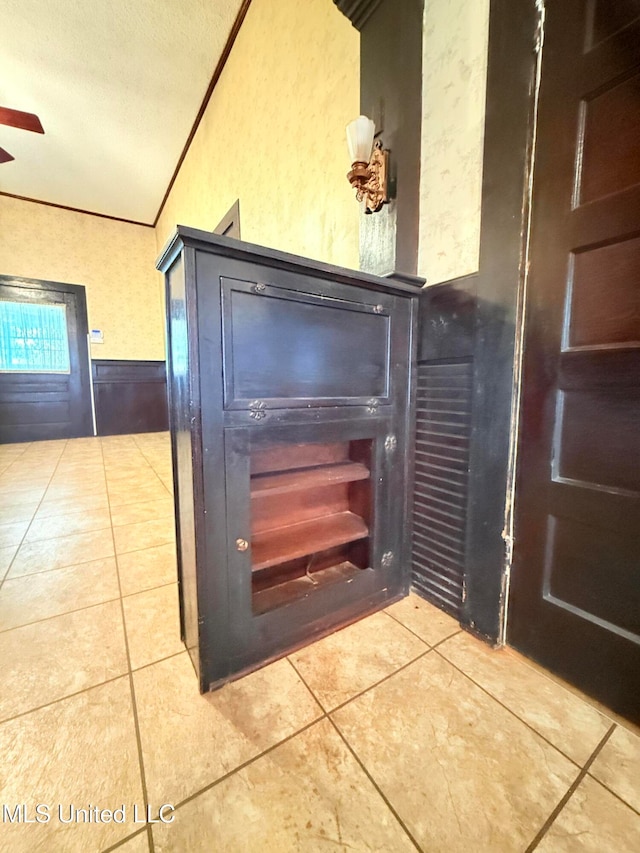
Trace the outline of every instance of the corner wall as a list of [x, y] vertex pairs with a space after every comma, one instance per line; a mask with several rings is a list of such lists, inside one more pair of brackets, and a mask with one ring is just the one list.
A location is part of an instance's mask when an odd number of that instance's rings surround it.
[[156, 246], [153, 228], [104, 218], [0, 195], [0, 270], [2, 274], [82, 285], [86, 287], [89, 327], [104, 331], [104, 344], [91, 344], [91, 355], [93, 359], [164, 360], [164, 320], [160, 277], [155, 268]]
[[345, 176], [349, 166], [345, 135], [345, 125], [359, 113], [359, 34], [330, 0], [253, 0], [156, 227], [158, 252], [178, 223], [212, 231], [237, 198], [240, 202], [241, 239], [356, 269], [358, 265], [358, 206]]

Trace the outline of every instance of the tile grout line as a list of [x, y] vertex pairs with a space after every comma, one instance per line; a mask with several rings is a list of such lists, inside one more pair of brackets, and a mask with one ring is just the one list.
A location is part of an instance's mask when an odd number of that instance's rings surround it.
[[433, 645], [428, 642], [411, 628], [401, 621], [398, 617], [391, 613], [386, 608], [382, 612], [389, 616], [408, 631], [428, 645], [433, 648], [458, 633], [463, 629], [459, 626], [449, 635]]
[[327, 718], [353, 757], [388, 808], [393, 815], [400, 826], [419, 853], [422, 853], [423, 848], [420, 845], [388, 798], [378, 785], [372, 775], [366, 767], [335, 722], [329, 714]]
[[[128, 671], [128, 675], [133, 718], [138, 753], [140, 777], [145, 813], [148, 814], [149, 802], [139, 721], [133, 673], [132, 669], [127, 627], [126, 623], [119, 568], [117, 559], [115, 559], [117, 580], [120, 593], [120, 608]], [[151, 824], [147, 823], [147, 840], [150, 853], [154, 853], [155, 848]], [[115, 538], [112, 524], [111, 533], [115, 556]], [[111, 505], [107, 489], [107, 501], [111, 520]], [[104, 450], [100, 441], [100, 445], [104, 467]]]
[[[0, 628], [0, 635], [22, 628], [29, 627], [61, 617], [70, 615], [118, 601], [125, 598], [130, 598], [136, 595], [140, 595], [170, 586], [175, 585], [178, 581], [172, 581], [167, 583], [126, 594], [112, 597], [90, 604], [70, 610], [63, 611], [28, 622], [6, 628]], [[69, 567], [62, 567], [62, 570], [75, 567]], [[47, 572], [36, 573], [38, 576]], [[31, 577], [35, 575], [22, 576], [25, 577]], [[18, 578], [9, 580], [18, 580]]]
[[[76, 608], [72, 610], [64, 611], [40, 618], [27, 623], [23, 623], [6, 628], [0, 629], [0, 636], [9, 632], [41, 624], [64, 616], [68, 616], [118, 601], [121, 596], [115, 596], [110, 598], [81, 607]], [[45, 573], [37, 573], [39, 575]]]
[[[9, 578], [9, 574], [12, 566], [23, 544], [29, 544], [26, 539], [30, 529], [35, 520], [38, 512], [45, 501], [47, 493], [63, 459], [63, 457], [69, 443], [69, 439], [66, 439], [44, 490], [42, 497], [38, 502], [20, 542], [3, 578], [0, 581], [0, 590], [6, 580], [12, 580], [32, 574], [41, 574], [42, 572], [27, 573], [27, 575], [19, 575], [14, 578]], [[35, 542], [44, 542], [48, 541], [52, 538], [65, 538], [63, 537], [48, 537], [42, 540], [32, 540]], [[42, 571], [53, 571], [51, 569]], [[50, 518], [56, 516], [47, 516]], [[65, 568], [64, 566], [58, 568]]]
[[328, 714], [332, 714], [346, 706], [356, 699], [360, 698], [366, 693], [384, 683], [397, 674], [401, 672], [410, 666], [423, 658], [432, 651], [432, 648], [428, 647], [417, 656], [409, 661], [401, 665], [395, 670], [369, 686], [355, 694], [348, 699], [326, 712]]
[[[68, 444], [68, 440], [65, 440], [64, 444], [44, 490], [41, 498], [37, 503], [37, 505], [25, 530], [25, 532], [10, 562], [4, 575], [0, 581], [0, 591], [8, 578], [12, 567], [24, 543], [25, 539], [39, 509], [43, 502], [52, 480], [60, 464], [60, 461]], [[27, 448], [23, 453], [26, 452]]]
[[[50, 569], [43, 569], [39, 571], [23, 573], [10, 578], [5, 578], [8, 580], [15, 580], [44, 574], [61, 569], [72, 568], [77, 566], [86, 565], [97, 560], [108, 559], [111, 557], [115, 557], [115, 554], [97, 558], [93, 557], [92, 559], [57, 567]], [[105, 530], [110, 529], [105, 527], [101, 530]], [[101, 532], [99, 531], [88, 531], [91, 532]]]
[[22, 450], [17, 458], [11, 461], [2, 473], [9, 470], [14, 463], [29, 449], [34, 442], [30, 441], [31, 442], [25, 442], [26, 446]]
[[[146, 593], [170, 586], [177, 585], [177, 578], [176, 580], [165, 582], [167, 583], [161, 583], [155, 586], [151, 587], [147, 587], [133, 592], [122, 594], [121, 598], [130, 598], [136, 595], [140, 595]], [[135, 552], [127, 552], [130, 553], [140, 553], [145, 549], [141, 549], [141, 551]]]
[[321, 710], [324, 717], [328, 716], [328, 711], [324, 707], [320, 700], [316, 695], [288, 655], [284, 657], [294, 671], [296, 675], [308, 691]]
[[[624, 718], [619, 722], [608, 715], [617, 713], [613, 709], [607, 708], [593, 698], [584, 693], [578, 688], [552, 672], [537, 664], [513, 647], [506, 643], [502, 647], [516, 658], [520, 662], [530, 670], [549, 681], [553, 684], [562, 688], [576, 698], [580, 700], [591, 708], [610, 723], [615, 723], [623, 728], [628, 729]], [[633, 732], [636, 736], [640, 737], [640, 732]]]
[[[325, 719], [330, 721], [330, 714], [347, 704], [353, 699], [357, 698], [403, 669], [429, 653], [431, 649], [427, 648], [418, 657], [404, 664], [392, 673], [345, 702], [338, 706], [330, 712], [325, 711], [322, 705], [306, 682], [300, 674], [291, 660], [285, 656], [302, 682], [307, 688], [317, 703], [321, 712], [319, 716], [289, 735], [268, 747], [231, 770], [186, 797], [173, 806], [175, 811], [218, 785], [229, 778], [296, 737], [318, 723]], [[185, 652], [181, 651], [172, 657]], [[106, 853], [115, 848], [109, 848], [109, 851], [103, 851]]]
[[579, 769], [581, 766], [580, 762], [570, 756], [559, 747], [551, 741], [543, 734], [532, 726], [529, 722], [521, 717], [511, 708], [506, 705], [485, 687], [473, 678], [439, 651], [437, 651], [440, 658], [455, 669], [474, 685], [533, 733], [558, 752], [572, 764]]
[[171, 659], [180, 656], [184, 654], [188, 654], [186, 648], [182, 648], [179, 652], [174, 652], [164, 657], [152, 661], [132, 669], [132, 673], [136, 673], [142, 670]]
[[[218, 785], [235, 774], [249, 766], [274, 750], [283, 744], [291, 740], [317, 723], [328, 717], [327, 713], [308, 686], [304, 680], [300, 677], [318, 706], [321, 713], [311, 721], [295, 731], [240, 764], [236, 767], [186, 797], [173, 806], [175, 811]], [[169, 657], [174, 657], [187, 653], [183, 650]], [[293, 664], [289, 661], [295, 672], [299, 675]], [[107, 853], [115, 847], [103, 852]], [[145, 666], [151, 666], [154, 664], [149, 664]], [[121, 842], [116, 846], [120, 846]]]
[[[101, 849], [101, 853], [110, 853], [122, 847], [126, 844], [131, 841], [135, 838], [143, 834], [147, 835], [147, 828], [146, 826], [133, 833], [121, 839], [109, 847]], [[148, 844], [148, 836], [147, 838], [147, 846]]]
[[[36, 544], [50, 541], [68, 536], [94, 532], [100, 530], [105, 529], [110, 525], [101, 525], [101, 526], [84, 530], [79, 530], [72, 533], [65, 533], [55, 536], [43, 536], [37, 539], [31, 538], [27, 542]], [[87, 510], [79, 510], [73, 512], [61, 513], [49, 516], [45, 516], [38, 520], [38, 522], [45, 521], [50, 522], [51, 519], [57, 519], [69, 516], [69, 515], [86, 516]], [[88, 510], [91, 513], [104, 511], [109, 512], [106, 507], [101, 510], [97, 508]], [[31, 523], [36, 520], [35, 517]]]
[[77, 697], [95, 688], [109, 684], [121, 678], [125, 678], [128, 672], [123, 672], [117, 675], [98, 683], [58, 698], [10, 716], [4, 719], [0, 720], [0, 726], [20, 718], [52, 706], [60, 702]]
[[442, 645], [455, 636], [464, 633], [464, 629], [460, 629], [452, 634], [440, 640], [432, 646], [432, 650], [436, 650]]
[[[9, 472], [13, 465], [17, 463], [31, 447], [35, 442], [31, 441], [32, 442], [26, 442], [26, 446], [22, 450], [17, 457], [10, 462], [2, 471], [0, 476], [5, 474]], [[65, 441], [65, 447], [66, 445], [66, 440]], [[4, 446], [9, 446], [8, 444]]]
[[[124, 524], [113, 524], [113, 528], [119, 529], [136, 524], [143, 524], [154, 521], [162, 521], [173, 520], [174, 517], [173, 512], [167, 514], [132, 522], [128, 522]], [[133, 507], [139, 505], [136, 503], [124, 505]], [[138, 503], [146, 503], [146, 501], [141, 501]], [[114, 507], [114, 509], [119, 509], [119, 507]], [[148, 546], [152, 548], [157, 546]], [[160, 543], [164, 545], [168, 543]], [[139, 551], [143, 549], [135, 549]], [[163, 498], [158, 500], [164, 500]], [[154, 501], [150, 501], [152, 504]]]
[[[181, 808], [192, 801], [248, 767], [286, 743], [292, 740], [323, 720], [328, 718], [328, 714], [324, 711], [321, 715], [285, 737], [225, 773], [221, 776], [194, 792], [190, 794], [173, 806], [174, 812]], [[154, 813], [154, 818], [158, 816], [158, 813]]]
[[576, 790], [587, 774], [589, 769], [612, 735], [617, 726], [614, 722], [612, 724], [577, 775], [573, 782], [555, 807], [533, 839], [523, 853], [532, 853], [538, 846], [541, 841], [571, 798]]
[[[45, 709], [65, 700], [77, 697], [94, 689], [105, 685], [127, 676], [127, 671], [123, 671], [122, 673], [69, 694], [60, 697], [43, 704], [18, 713], [4, 719], [0, 720], [0, 726], [3, 724], [27, 715], [33, 712]], [[183, 650], [153, 661], [136, 668], [131, 672], [137, 672], [157, 664], [186, 653], [186, 649], [181, 649]]]
[[[114, 545], [114, 553], [105, 556], [70, 564], [49, 569], [43, 569], [39, 571], [26, 573], [5, 579], [12, 580], [43, 574], [61, 569], [71, 568], [83, 565], [100, 560], [114, 558], [115, 560], [119, 556], [124, 556], [137, 553], [154, 548], [163, 547], [167, 545], [171, 545], [175, 547], [175, 540], [170, 542], [164, 542], [143, 548], [139, 548], [129, 551], [125, 551], [118, 554], [115, 551], [115, 542]], [[81, 532], [77, 534], [68, 534], [68, 536], [82, 535], [100, 532], [104, 530], [113, 529], [110, 525], [100, 529]], [[54, 537], [44, 540], [34, 540], [34, 543], [50, 541], [54, 539], [68, 538], [65, 536], [60, 537]]]
[[[77, 690], [73, 693], [70, 693], [65, 696], [61, 696], [57, 699], [52, 699], [51, 702], [46, 702], [41, 705], [38, 705], [34, 708], [30, 708], [25, 711], [21, 711], [17, 714], [13, 714], [5, 719], [0, 721], [0, 725], [30, 714], [34, 711], [40, 711], [44, 708], [48, 708], [58, 702], [62, 702], [67, 699], [72, 699], [83, 694], [95, 689], [97, 687], [101, 687], [105, 684], [109, 684], [114, 681], [116, 681], [120, 678], [126, 678], [128, 672], [122, 672], [110, 678], [107, 678], [103, 681], [93, 684], [88, 687], [83, 687], [82, 690]], [[374, 687], [376, 687], [388, 679], [397, 672], [399, 672], [426, 655], [432, 649], [425, 649], [425, 651], [418, 657], [401, 666], [389, 675], [387, 675], [379, 681], [362, 691], [334, 708], [329, 712], [324, 711], [320, 702], [320, 707], [323, 711], [322, 716], [316, 719], [321, 719], [331, 713], [340, 709], [349, 704], [353, 699], [357, 699], [362, 696]], [[140, 672], [140, 670], [147, 669], [156, 664], [187, 653], [186, 648], [162, 658], [146, 663], [130, 671], [133, 672]], [[290, 740], [288, 739], [294, 735], [288, 735], [284, 740]], [[99, 605], [91, 605], [93, 608]], [[284, 741], [280, 741], [277, 743], [284, 743]], [[252, 763], [249, 760], [247, 764]], [[308, 729], [308, 726], [303, 727]], [[112, 599], [115, 601], [118, 599]]]
[[[599, 785], [615, 797], [616, 799], [633, 812], [640, 817], [640, 811], [634, 806], [626, 800], [606, 783], [589, 771], [585, 774], [593, 781]], [[614, 723], [613, 725], [619, 728], [621, 728], [620, 724]]]
[[[53, 540], [67, 537], [68, 536], [95, 532], [106, 529], [111, 526], [118, 528], [128, 527], [137, 524], [141, 524], [149, 522], [160, 521], [173, 518], [172, 513], [167, 514], [132, 522], [128, 522], [117, 524], [111, 524], [84, 530], [79, 530], [72, 533], [65, 533], [55, 536], [44, 536], [38, 539], [28, 539], [29, 543], [47, 542]], [[71, 515], [85, 515], [85, 510], [75, 510], [68, 512], [56, 513], [49, 516], [43, 516], [39, 521], [54, 519], [64, 517]], [[135, 501], [130, 504], [125, 504], [121, 506], [134, 506], [140, 503], [154, 503], [154, 500]], [[33, 522], [39, 509], [34, 510], [34, 517], [27, 525], [26, 535]], [[109, 512], [108, 495], [108, 486], [105, 491], [106, 504], [105, 511]], [[93, 508], [90, 512], [98, 512], [103, 511], [101, 508]], [[8, 524], [18, 524], [23, 522], [18, 521], [16, 522], [8, 522]], [[87, 497], [98, 497], [98, 494]], [[171, 500], [170, 495], [166, 499]], [[11, 547], [12, 543], [5, 547]], [[164, 500], [163, 497], [157, 500]]]
[[[590, 697], [574, 689], [572, 685], [555, 676], [551, 671], [547, 671], [532, 664], [532, 662], [511, 646], [505, 644], [503, 648], [516, 656], [518, 661], [535, 673], [545, 678], [555, 686], [563, 689], [577, 699], [600, 715], [606, 721], [610, 723], [615, 723], [626, 731], [631, 731], [636, 737], [640, 737], [640, 733], [631, 730], [626, 724], [624, 719], [617, 721], [611, 718], [607, 713], [610, 709], [599, 707], [595, 704]], [[432, 648], [436, 648], [448, 640], [460, 633], [465, 633], [477, 640], [478, 638], [473, 633], [466, 631], [464, 627], [460, 625], [460, 629], [442, 640], [438, 641]], [[456, 667], [461, 672], [466, 675], [475, 684], [482, 689], [498, 702], [502, 704], [499, 700], [458, 667]], [[398, 618], [389, 613], [390, 616], [398, 621]], [[579, 766], [579, 763], [571, 759], [575, 765]], [[526, 721], [519, 717], [518, 718], [527, 725]], [[564, 755], [563, 750], [558, 750]], [[446, 657], [447, 662], [452, 663]], [[509, 710], [508, 706], [502, 706]], [[401, 622], [399, 624], [405, 624]], [[407, 629], [411, 631], [408, 627]]]
[[151, 468], [156, 478], [161, 485], [166, 489], [166, 486], [157, 473], [154, 466], [151, 463], [148, 457], [140, 447], [137, 440], [134, 435], [133, 442], [136, 448]]
[[[361, 768], [379, 795], [385, 803], [403, 830], [416, 848], [421, 853], [422, 849], [399, 815], [386, 796], [382, 791], [347, 740], [331, 716], [335, 711], [372, 689], [395, 674], [429, 653], [432, 650], [428, 647], [419, 657], [411, 661], [381, 681], [376, 683], [366, 690], [329, 712], [325, 711], [323, 718], [328, 720], [344, 743], [356, 762]], [[307, 682], [291, 660], [287, 655], [287, 659], [302, 682], [323, 710], [324, 708]]]

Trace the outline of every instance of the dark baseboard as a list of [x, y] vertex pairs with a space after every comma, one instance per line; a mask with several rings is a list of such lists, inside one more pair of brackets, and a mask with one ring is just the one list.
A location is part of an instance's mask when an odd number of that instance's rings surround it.
[[168, 429], [168, 414], [166, 384], [166, 368], [165, 361], [92, 360], [92, 368], [97, 430], [97, 435], [112, 435], [162, 431]]

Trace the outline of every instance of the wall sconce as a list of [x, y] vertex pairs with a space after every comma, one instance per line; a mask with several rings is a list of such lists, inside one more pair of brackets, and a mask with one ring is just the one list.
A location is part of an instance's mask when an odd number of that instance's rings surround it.
[[388, 166], [388, 150], [384, 150], [379, 139], [374, 146], [375, 123], [365, 116], [361, 115], [347, 126], [347, 140], [352, 163], [352, 168], [347, 176], [350, 183], [356, 190], [356, 197], [359, 202], [365, 201], [365, 213], [370, 214], [378, 211], [389, 201], [387, 188]]

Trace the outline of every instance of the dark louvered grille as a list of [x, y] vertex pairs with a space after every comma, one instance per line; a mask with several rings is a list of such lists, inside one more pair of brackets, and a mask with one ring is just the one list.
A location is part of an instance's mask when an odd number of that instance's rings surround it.
[[417, 413], [413, 531], [413, 584], [419, 591], [445, 609], [457, 615], [462, 602], [468, 481], [472, 366], [470, 359], [454, 361], [418, 365]]

